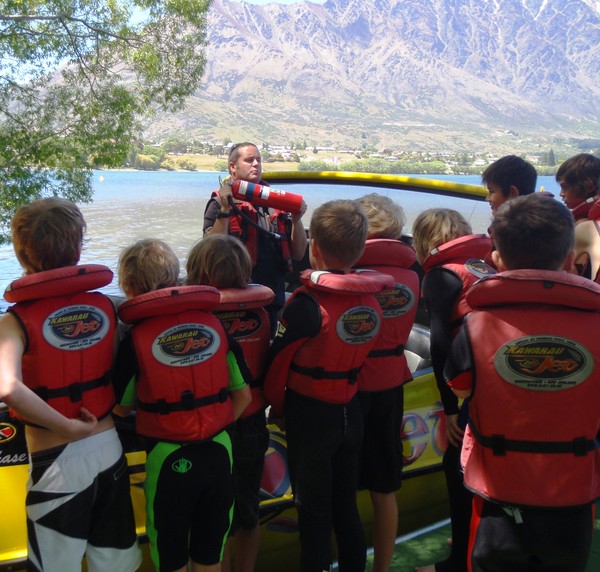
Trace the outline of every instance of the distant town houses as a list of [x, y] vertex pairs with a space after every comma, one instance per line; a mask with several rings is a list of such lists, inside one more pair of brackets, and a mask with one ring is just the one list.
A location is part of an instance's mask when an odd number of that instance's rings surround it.
[[[266, 171], [270, 168], [313, 171], [328, 170], [347, 170], [396, 174], [409, 173], [438, 174], [480, 174], [489, 165], [505, 154], [497, 151], [457, 152], [444, 149], [428, 151], [397, 149], [386, 146], [378, 146], [363, 144], [357, 148], [325, 146], [305, 141], [296, 141], [278, 145], [267, 142], [259, 143]], [[221, 142], [192, 140], [187, 142], [179, 139], [156, 142], [140, 142], [130, 156], [126, 166], [146, 170], [169, 169], [226, 171], [228, 154], [234, 142], [228, 139]], [[574, 149], [570, 152], [556, 153], [552, 149], [520, 153], [524, 158], [535, 165], [540, 175], [552, 175], [560, 162], [569, 156], [583, 151], [600, 153], [600, 149]]]

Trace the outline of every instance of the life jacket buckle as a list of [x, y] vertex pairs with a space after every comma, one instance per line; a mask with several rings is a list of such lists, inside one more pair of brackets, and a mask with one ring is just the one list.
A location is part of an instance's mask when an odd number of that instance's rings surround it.
[[169, 413], [170, 411], [169, 405], [165, 399], [158, 399], [156, 402], [156, 411], [161, 415], [165, 415]]
[[82, 401], [82, 390], [80, 382], [76, 382], [68, 385], [68, 391], [71, 402], [76, 403]]
[[190, 390], [184, 390], [181, 395], [181, 401], [183, 411], [192, 411], [195, 407], [195, 400], [193, 392]]
[[506, 439], [504, 435], [500, 435], [496, 434], [491, 436], [490, 439], [491, 446], [494, 456], [506, 456]]
[[573, 440], [573, 452], [576, 457], [581, 457], [587, 455], [589, 451], [588, 440], [584, 437], [580, 437]]

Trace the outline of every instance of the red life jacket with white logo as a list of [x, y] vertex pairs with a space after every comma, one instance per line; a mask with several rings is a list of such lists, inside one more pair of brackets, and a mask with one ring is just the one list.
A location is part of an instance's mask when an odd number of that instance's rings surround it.
[[404, 348], [414, 322], [418, 306], [419, 292], [419, 276], [410, 268], [416, 261], [416, 255], [413, 248], [399, 240], [383, 239], [371, 239], [366, 241], [365, 251], [356, 266], [376, 270], [392, 276], [396, 281], [395, 286], [376, 295], [382, 311], [383, 319], [380, 331], [374, 346], [358, 377], [358, 391], [382, 391], [396, 387], [412, 379], [404, 352]]
[[138, 434], [162, 440], [178, 442], [195, 442], [211, 438], [234, 421], [233, 407], [229, 395], [228, 341], [220, 321], [211, 311], [220, 301], [219, 290], [206, 286], [183, 286], [162, 289], [131, 298], [119, 306], [119, 317], [126, 323], [133, 324], [131, 331], [139, 369], [136, 385], [137, 404], [136, 427]]
[[[90, 264], [64, 267], [28, 275], [11, 283], [5, 293], [5, 300], [17, 303], [8, 309], [20, 322], [27, 336], [25, 352], [22, 357], [22, 381], [51, 406], [68, 418], [79, 418], [81, 407], [85, 407], [100, 419], [108, 415], [114, 406], [115, 400], [111, 379], [116, 321], [115, 309], [111, 301], [101, 293], [88, 291], [110, 284], [113, 272], [105, 266]], [[13, 412], [16, 417], [26, 420]]]
[[266, 357], [270, 344], [270, 326], [269, 317], [264, 307], [272, 302], [274, 295], [273, 291], [268, 287], [256, 284], [249, 284], [245, 289], [234, 288], [222, 289], [219, 303], [213, 310], [228, 334], [239, 343], [253, 378], [250, 384], [252, 400], [241, 416], [247, 417], [265, 409], [267, 404], [262, 389]]
[[[253, 268], [257, 263], [258, 240], [257, 232], [261, 232], [242, 218], [231, 209], [229, 220], [229, 234], [241, 240], [247, 248], [251, 258]], [[287, 271], [292, 271], [291, 250], [291, 238], [289, 232], [289, 214], [279, 210], [273, 210], [273, 213], [269, 215], [269, 222], [277, 228], [277, 233], [281, 238], [277, 240], [278, 254], [281, 258], [287, 267]], [[259, 224], [258, 218], [258, 213], [255, 206], [251, 203], [246, 201], [235, 201], [235, 206], [254, 223]], [[218, 191], [214, 191], [210, 198], [219, 198]], [[259, 184], [267, 184], [263, 182]]]
[[597, 218], [596, 214], [600, 208], [600, 195], [593, 195], [581, 202], [572, 209], [570, 209], [576, 222], [582, 219], [590, 219]]
[[487, 498], [511, 504], [552, 507], [579, 505], [595, 501], [600, 495], [600, 377], [598, 369], [600, 362], [600, 287], [588, 280], [567, 273], [535, 270], [516, 270], [490, 277], [473, 286], [466, 298], [474, 311], [467, 317], [466, 326], [474, 367], [469, 426], [464, 439], [462, 459], [465, 470], [465, 484], [473, 491]]
[[425, 273], [433, 268], [442, 267], [450, 270], [459, 277], [463, 285], [460, 295], [453, 308], [451, 316], [453, 331], [456, 332], [462, 321], [471, 309], [466, 300], [466, 294], [471, 285], [481, 278], [495, 273], [494, 269], [482, 261], [490, 251], [493, 244], [490, 237], [484, 234], [473, 234], [464, 236], [447, 242], [432, 250], [423, 262], [422, 266]]
[[349, 274], [337, 274], [329, 272], [308, 270], [301, 275], [303, 285], [295, 292], [304, 291], [312, 295], [319, 302], [322, 319], [322, 326], [319, 334], [300, 346], [294, 355], [287, 381], [287, 387], [303, 395], [335, 404], [347, 404], [356, 393], [358, 374], [374, 344], [381, 327], [382, 313], [375, 295], [394, 286], [395, 280], [391, 276], [368, 270], [359, 270]]

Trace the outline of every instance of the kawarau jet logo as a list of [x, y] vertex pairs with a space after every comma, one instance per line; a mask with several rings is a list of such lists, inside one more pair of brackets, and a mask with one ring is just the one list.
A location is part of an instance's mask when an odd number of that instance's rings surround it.
[[258, 313], [252, 310], [235, 310], [231, 311], [217, 312], [216, 315], [220, 320], [228, 334], [232, 336], [235, 340], [241, 341], [254, 335], [259, 331], [263, 325], [263, 321]]
[[576, 386], [588, 379], [594, 368], [594, 360], [588, 350], [576, 341], [558, 336], [526, 336], [511, 341], [500, 348], [495, 354], [494, 365], [501, 377], [513, 385], [532, 391], [556, 391], [568, 389]]
[[405, 314], [411, 310], [415, 306], [416, 297], [410, 288], [405, 285], [397, 282], [394, 287], [383, 292], [376, 294], [376, 297], [380, 305], [384, 319], [396, 318]]
[[156, 337], [152, 345], [152, 354], [160, 363], [173, 367], [185, 367], [195, 365], [204, 361], [216, 354], [222, 342], [217, 331], [207, 325], [196, 323], [187, 323], [178, 325], [162, 332]]
[[44, 338], [52, 346], [62, 350], [72, 351], [81, 350], [93, 346], [103, 340], [109, 332], [110, 322], [106, 313], [99, 308], [89, 305], [74, 305], [57, 309], [46, 318], [42, 329]]
[[369, 306], [358, 306], [345, 311], [338, 319], [336, 325], [336, 331], [338, 335], [345, 343], [354, 344], [366, 343], [374, 338], [378, 333], [380, 326], [380, 319], [378, 314], [375, 309]]

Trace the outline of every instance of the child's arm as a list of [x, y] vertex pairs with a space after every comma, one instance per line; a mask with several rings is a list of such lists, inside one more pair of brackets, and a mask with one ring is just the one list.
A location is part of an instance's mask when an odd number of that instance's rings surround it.
[[457, 398], [446, 384], [443, 373], [452, 341], [452, 328], [451, 317], [454, 306], [462, 290], [462, 282], [457, 275], [446, 269], [432, 269], [424, 278], [422, 287], [423, 295], [423, 300], [428, 312], [430, 323], [430, 344], [433, 369], [444, 409], [446, 415], [457, 415], [459, 410]]
[[302, 293], [297, 295], [286, 305], [277, 329], [277, 333], [269, 352], [264, 385], [264, 393], [271, 406], [272, 417], [281, 417], [284, 411], [285, 391], [289, 369], [294, 355], [298, 348], [310, 338], [315, 336], [319, 333], [322, 326], [320, 307], [317, 301], [308, 294]]
[[91, 434], [97, 425], [97, 418], [84, 408], [80, 408], [80, 419], [70, 419], [64, 416], [50, 406], [23, 383], [22, 378], [21, 362], [25, 347], [25, 340], [23, 330], [15, 317], [10, 313], [4, 315], [0, 320], [0, 399], [34, 424], [44, 427], [62, 437], [71, 440], [81, 439]]
[[227, 361], [229, 368], [229, 374], [230, 378], [229, 387], [234, 413], [234, 419], [238, 419], [250, 403], [252, 399], [250, 387], [246, 384], [238, 363], [239, 358], [233, 351], [229, 351], [227, 355]]
[[450, 388], [458, 398], [466, 398], [471, 396], [474, 390], [473, 383], [473, 366], [471, 356], [471, 349], [467, 337], [464, 324], [452, 343], [444, 371], [444, 376]]
[[136, 399], [136, 381], [138, 373], [138, 368], [133, 341], [129, 330], [118, 346], [113, 382], [117, 404], [112, 411], [118, 416], [125, 417], [130, 414], [135, 407]]

